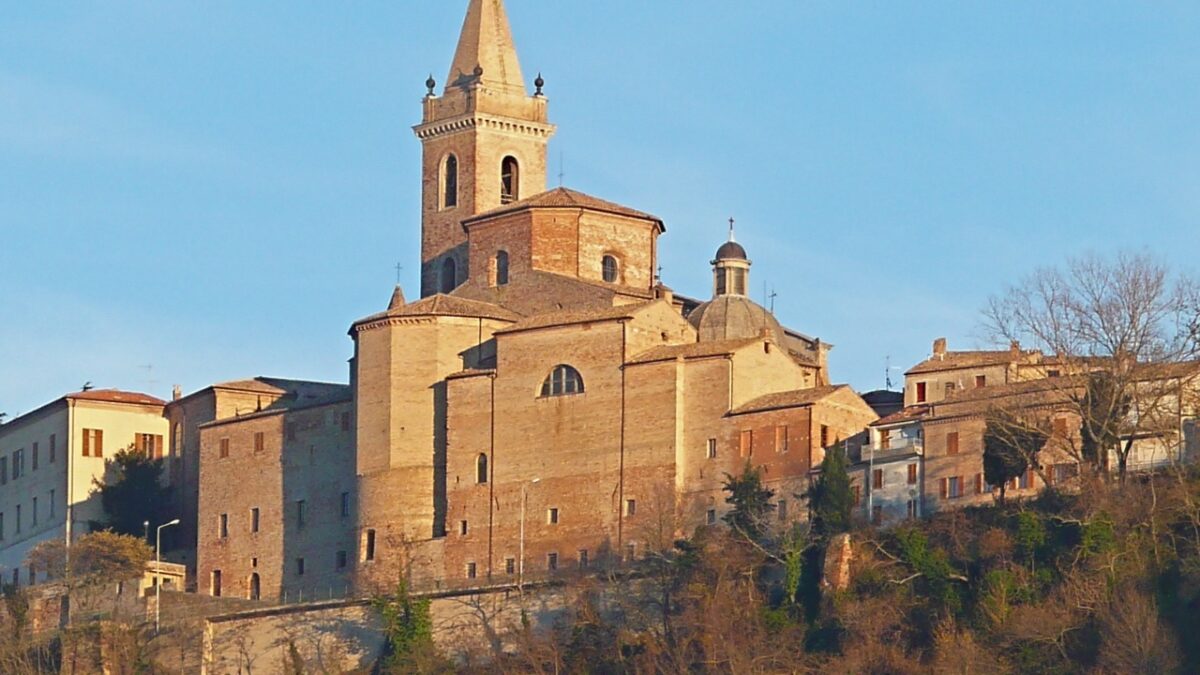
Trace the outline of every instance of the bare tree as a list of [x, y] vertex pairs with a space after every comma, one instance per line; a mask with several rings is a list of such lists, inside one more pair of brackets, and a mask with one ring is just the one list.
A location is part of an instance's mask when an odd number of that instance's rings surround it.
[[1200, 355], [1200, 285], [1193, 279], [1172, 273], [1167, 266], [1146, 254], [1121, 254], [1111, 259], [1093, 256], [1070, 260], [1063, 269], [1043, 268], [990, 300], [984, 312], [986, 329], [997, 340], [1018, 341], [1045, 354], [1041, 375], [1065, 375], [1055, 381], [1081, 422], [1081, 442], [1072, 454], [1102, 471], [1108, 471], [1108, 457], [1115, 456], [1118, 475], [1124, 480], [1130, 455], [1138, 442], [1168, 445], [1180, 441], [1182, 419], [1186, 414], [1185, 392], [1194, 392], [1198, 369], [1193, 361]]

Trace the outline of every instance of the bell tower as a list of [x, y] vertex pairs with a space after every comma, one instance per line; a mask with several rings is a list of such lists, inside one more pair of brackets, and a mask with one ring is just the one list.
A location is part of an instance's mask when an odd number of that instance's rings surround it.
[[503, 0], [471, 0], [442, 96], [435, 95], [436, 83], [432, 77], [425, 83], [428, 89], [423, 105], [423, 121], [413, 129], [423, 145], [421, 297], [452, 290], [464, 282], [470, 268], [462, 219], [546, 191], [547, 145], [556, 128], [547, 119], [547, 101], [542, 92], [543, 80], [539, 74], [534, 95], [527, 95]]

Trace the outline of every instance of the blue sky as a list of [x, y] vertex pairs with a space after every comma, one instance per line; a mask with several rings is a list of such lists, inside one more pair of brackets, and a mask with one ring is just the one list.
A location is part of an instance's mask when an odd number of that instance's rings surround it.
[[[507, 0], [526, 78], [543, 71], [558, 133], [551, 145], [552, 165], [562, 158], [568, 186], [660, 215], [669, 229], [661, 241], [666, 282], [683, 294], [708, 295], [710, 258], [733, 215], [754, 263], [751, 279], [758, 300], [765, 282], [778, 293], [776, 311], [783, 323], [834, 343], [833, 378], [866, 390], [882, 386], [885, 358], [905, 367], [924, 357], [934, 336], [947, 335], [953, 348], [979, 345], [979, 310], [989, 296], [1034, 268], [1089, 251], [1145, 250], [1194, 275], [1200, 240], [1200, 3], [866, 2], [606, 0], [602, 3]], [[176, 382], [189, 391], [213, 382], [259, 374], [345, 381], [349, 323], [385, 305], [401, 261], [405, 288], [415, 292], [419, 229], [419, 146], [412, 133], [428, 73], [444, 81], [467, 0], [436, 2], [137, 2], [7, 3], [0, 42], [0, 410], [15, 416], [88, 382], [166, 395]]]

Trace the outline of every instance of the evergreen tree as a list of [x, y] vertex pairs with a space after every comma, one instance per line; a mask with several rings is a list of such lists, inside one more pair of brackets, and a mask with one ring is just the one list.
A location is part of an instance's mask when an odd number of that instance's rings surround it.
[[854, 503], [847, 467], [847, 459], [843, 447], [833, 447], [828, 450], [821, 466], [821, 473], [806, 494], [809, 501], [810, 511], [814, 531], [818, 536], [825, 537], [848, 531], [851, 524], [851, 514]]
[[774, 495], [773, 491], [762, 486], [761, 468], [752, 468], [748, 460], [739, 476], [726, 475], [724, 490], [729, 493], [725, 501], [734, 507], [724, 517], [725, 522], [734, 529], [740, 531], [752, 539], [757, 540], [762, 536], [767, 517], [776, 507], [770, 501]]
[[168, 520], [168, 514], [172, 513], [171, 488], [162, 486], [161, 479], [163, 464], [162, 459], [153, 459], [145, 453], [131, 449], [125, 449], [116, 453], [108, 468], [115, 474], [114, 479], [106, 482], [94, 481], [107, 519], [105, 525], [114, 532], [140, 537], [145, 535], [144, 522], [149, 521], [151, 529]]

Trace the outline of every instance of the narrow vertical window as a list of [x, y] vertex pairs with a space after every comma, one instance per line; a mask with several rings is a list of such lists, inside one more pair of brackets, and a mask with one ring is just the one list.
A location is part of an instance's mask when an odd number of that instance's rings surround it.
[[460, 526], [459, 530], [461, 536], [466, 536], [468, 533], [468, 520], [460, 520]]
[[32, 470], [36, 471], [39, 467], [39, 443], [35, 442], [32, 445], [31, 455], [32, 453]]
[[347, 561], [348, 559], [346, 550], [338, 550], [336, 553], [336, 570], [344, 570], [347, 566]]
[[547, 524], [559, 524], [559, 509], [552, 507], [547, 510]]
[[710, 459], [713, 459], [717, 457], [717, 441], [714, 437], [707, 440], [706, 456]]
[[515, 574], [516, 565], [515, 558], [511, 557], [507, 557], [505, 560], [505, 573], [509, 575]]
[[342, 492], [340, 498], [340, 510], [342, 518], [348, 518], [351, 514], [351, 501], [349, 492]]
[[296, 560], [296, 572], [297, 576], [303, 576], [305, 572], [305, 559], [302, 557], [297, 557]]
[[637, 504], [635, 499], [627, 499], [625, 505], [625, 516], [632, 516], [636, 514], [637, 510]]
[[917, 482], [917, 473], [918, 465], [915, 463], [911, 463], [907, 465], [907, 483], [910, 485], [915, 485]]
[[260, 510], [257, 506], [251, 509], [251, 533], [257, 533], [260, 529]]
[[775, 427], [775, 441], [776, 451], [780, 453], [786, 453], [788, 450], [788, 427], [785, 425], [780, 425]]
[[619, 264], [617, 258], [611, 255], [605, 255], [602, 260], [602, 276], [604, 281], [610, 283], [616, 283], [619, 278]]
[[580, 568], [587, 568], [589, 565], [589, 553], [587, 549], [580, 549], [578, 552], [578, 562]]
[[519, 199], [519, 165], [516, 159], [512, 156], [508, 156], [503, 159], [501, 167], [501, 204], [509, 204]]
[[495, 271], [495, 285], [500, 286], [507, 285], [509, 281], [509, 254], [505, 251], [501, 250], [496, 253], [494, 261]]
[[220, 597], [222, 594], [222, 574], [220, 570], [213, 570], [211, 577], [211, 594], [215, 597]]
[[228, 537], [228, 514], [220, 514], [219, 519], [219, 537], [223, 539]]
[[916, 403], [924, 403], [927, 399], [927, 382], [918, 382], [916, 385]]
[[305, 527], [306, 521], [306, 500], [296, 500], [296, 513], [297, 527], [301, 529]]
[[364, 561], [374, 561], [376, 552], [375, 547], [376, 542], [375, 537], [376, 533], [374, 529], [368, 529], [365, 534], [364, 551]]
[[223, 438], [219, 440], [219, 458], [228, 458], [230, 454], [230, 440], [227, 438]]
[[56, 434], [51, 434], [49, 439], [48, 460], [50, 463], [54, 463], [56, 460]]
[[265, 446], [265, 439], [264, 432], [256, 432], [254, 435], [254, 450], [256, 453], [264, 451]]
[[742, 430], [740, 433], [740, 457], [748, 457], [752, 455], [753, 447], [753, 430]]
[[447, 258], [443, 261], [439, 271], [438, 288], [440, 293], [449, 293], [455, 289], [457, 285], [457, 270], [454, 258]]
[[549, 553], [547, 556], [547, 567], [549, 571], [556, 571], [558, 568], [558, 553]]
[[455, 155], [452, 154], [447, 156], [444, 166], [443, 181], [443, 208], [451, 208], [457, 206], [458, 182], [458, 161]]
[[466, 565], [466, 578], [471, 579], [475, 579], [477, 576], [477, 564], [474, 562], [468, 562]]
[[955, 455], [959, 453], [959, 436], [958, 432], [952, 432], [947, 434], [946, 439], [947, 455]]
[[488, 456], [484, 453], [480, 453], [477, 458], [477, 481], [476, 479], [477, 484], [482, 484], [487, 483], [489, 479], [488, 468]]

